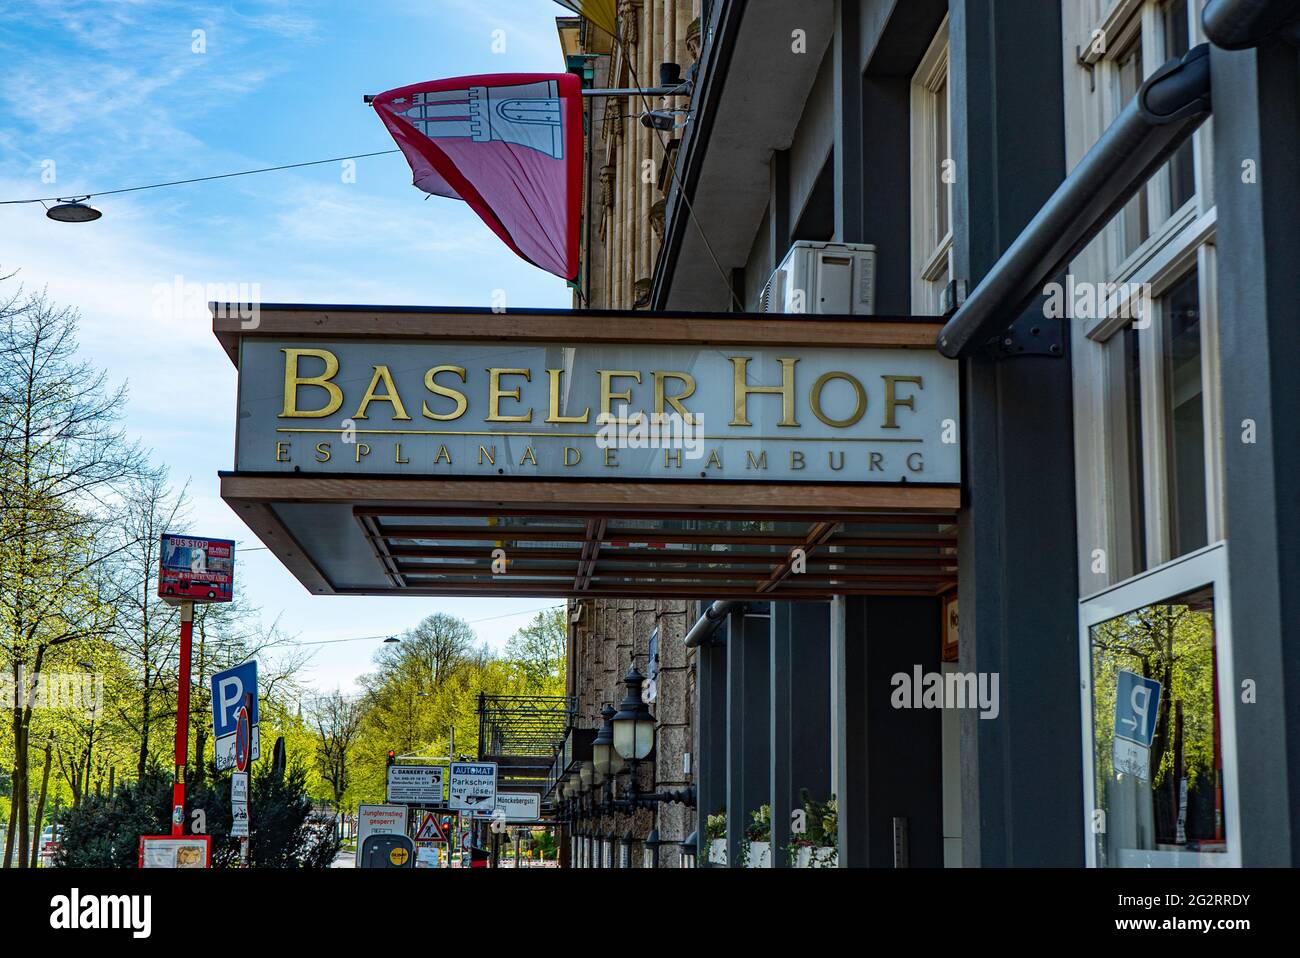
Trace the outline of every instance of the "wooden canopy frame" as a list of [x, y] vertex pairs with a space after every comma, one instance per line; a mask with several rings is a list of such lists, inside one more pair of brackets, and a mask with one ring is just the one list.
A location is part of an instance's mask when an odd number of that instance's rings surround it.
[[[221, 473], [221, 496], [286, 567], [313, 593], [588, 597], [623, 596], [822, 600], [840, 594], [938, 595], [956, 583], [956, 516], [961, 489], [954, 485], [698, 481], [646, 481], [271, 474]], [[629, 343], [651, 345], [933, 348], [941, 323], [914, 317], [803, 317], [621, 311], [430, 309], [399, 307], [260, 305], [253, 323], [245, 308], [213, 303], [213, 331], [236, 366], [244, 337], [499, 342]], [[385, 570], [386, 586], [358, 588], [335, 582], [286, 525], [275, 506], [285, 503], [349, 504], [356, 528]], [[493, 574], [492, 552], [506, 548], [507, 572]]]

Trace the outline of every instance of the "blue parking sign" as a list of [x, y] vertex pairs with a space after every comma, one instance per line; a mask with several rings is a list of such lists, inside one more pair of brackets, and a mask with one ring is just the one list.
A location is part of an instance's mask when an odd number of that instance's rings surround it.
[[211, 696], [213, 720], [215, 764], [221, 770], [236, 767], [236, 736], [239, 711], [243, 706], [246, 693], [252, 695], [249, 719], [249, 761], [260, 758], [260, 744], [257, 684], [257, 662], [251, 661], [211, 676]]
[[1162, 688], [1159, 682], [1127, 670], [1120, 670], [1117, 675], [1117, 688], [1114, 735], [1149, 749], [1153, 738], [1157, 721]]

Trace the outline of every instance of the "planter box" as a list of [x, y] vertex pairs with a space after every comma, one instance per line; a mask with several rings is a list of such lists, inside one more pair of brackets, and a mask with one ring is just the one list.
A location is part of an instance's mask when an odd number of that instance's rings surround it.
[[745, 867], [750, 868], [772, 868], [771, 853], [771, 847], [769, 842], [751, 842]]
[[837, 866], [837, 848], [830, 846], [803, 846], [798, 848], [795, 867], [800, 868], [831, 868]]
[[710, 864], [717, 865], [725, 867], [727, 863], [727, 844], [726, 839], [715, 839], [710, 842], [708, 854], [708, 860]]

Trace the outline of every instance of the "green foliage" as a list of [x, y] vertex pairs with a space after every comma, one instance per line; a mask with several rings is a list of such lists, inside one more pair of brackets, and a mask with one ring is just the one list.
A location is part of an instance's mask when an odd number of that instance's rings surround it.
[[506, 657], [522, 674], [522, 681], [531, 689], [531, 694], [564, 694], [564, 671], [567, 636], [565, 612], [563, 607], [538, 613], [529, 625], [522, 628], [507, 641]]
[[727, 814], [725, 808], [716, 813], [708, 815], [706, 819], [706, 842], [722, 839], [726, 838], [726, 830]]
[[64, 835], [55, 863], [59, 867], [132, 868], [137, 867], [139, 836], [165, 834], [170, 831], [171, 779], [159, 766], [150, 765], [138, 781], [128, 786], [119, 786], [111, 796], [90, 796], [63, 818]]
[[[171, 776], [154, 763], [137, 782], [117, 788], [111, 796], [90, 796], [63, 817], [64, 836], [56, 864], [63, 867], [132, 868], [137, 866], [139, 836], [170, 833]], [[250, 865], [254, 867], [289, 868], [328, 868], [340, 848], [331, 820], [314, 817], [312, 800], [305, 792], [308, 771], [300, 764], [292, 761], [283, 778], [274, 774], [267, 760], [253, 767], [250, 800]], [[230, 776], [219, 776], [212, 767], [204, 783], [187, 785], [187, 810], [202, 809], [208, 834], [212, 836], [212, 867], [238, 867], [241, 841], [231, 836]]]

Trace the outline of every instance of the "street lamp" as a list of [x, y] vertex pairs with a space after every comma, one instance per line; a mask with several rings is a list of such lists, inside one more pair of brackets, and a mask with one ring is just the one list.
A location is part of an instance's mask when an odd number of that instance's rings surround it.
[[612, 721], [616, 714], [615, 709], [607, 703], [602, 710], [602, 726], [592, 742], [593, 768], [602, 778], [615, 775], [622, 770], [624, 763], [622, 756], [614, 750], [614, 733]]
[[658, 829], [654, 826], [644, 842], [644, 868], [658, 868], [659, 864], [661, 841]]
[[698, 835], [697, 831], [692, 831], [680, 844], [680, 867], [687, 868], [695, 868], [696, 866]]
[[655, 721], [642, 697], [641, 692], [644, 677], [633, 663], [624, 679], [627, 694], [619, 706], [619, 711], [612, 717], [614, 750], [625, 760], [634, 763], [644, 759], [654, 746]]

